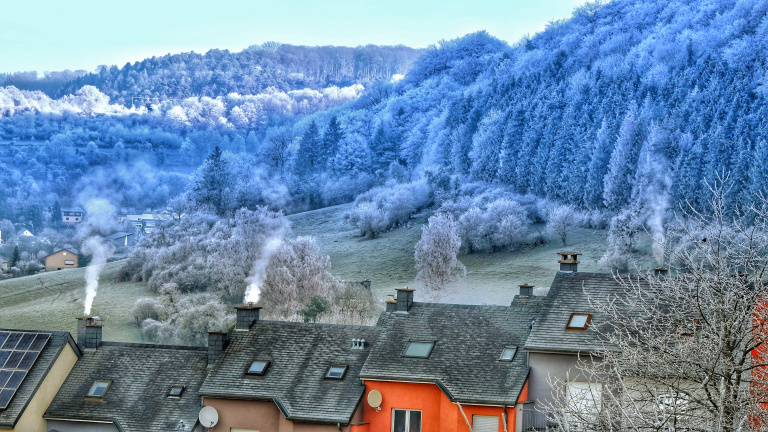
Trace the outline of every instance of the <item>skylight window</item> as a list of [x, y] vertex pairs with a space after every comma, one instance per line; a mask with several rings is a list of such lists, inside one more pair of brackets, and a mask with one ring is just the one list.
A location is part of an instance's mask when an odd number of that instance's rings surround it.
[[87, 394], [88, 397], [97, 398], [103, 398], [107, 391], [111, 383], [110, 381], [103, 381], [97, 380], [91, 387]]
[[175, 385], [171, 387], [169, 391], [168, 396], [176, 397], [180, 397], [184, 390], [184, 386], [180, 385]]
[[344, 377], [347, 370], [348, 366], [344, 365], [345, 366], [331, 366], [328, 370], [325, 377], [329, 379], [336, 379], [340, 380]]
[[269, 364], [269, 361], [260, 361], [258, 360], [253, 362], [249, 368], [246, 373], [250, 375], [263, 376], [265, 371]]
[[428, 358], [434, 346], [434, 342], [409, 342], [402, 356], [408, 357], [423, 358]]
[[567, 325], [565, 330], [586, 330], [591, 322], [592, 316], [591, 314], [573, 313], [570, 317]]
[[501, 361], [506, 361], [511, 362], [514, 358], [516, 354], [517, 348], [518, 347], [505, 347], [503, 350], [501, 355], [499, 359]]

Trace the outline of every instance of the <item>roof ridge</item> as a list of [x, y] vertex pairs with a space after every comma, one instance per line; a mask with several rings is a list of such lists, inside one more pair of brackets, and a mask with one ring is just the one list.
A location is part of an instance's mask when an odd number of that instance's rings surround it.
[[119, 346], [137, 348], [149, 348], [171, 350], [196, 351], [207, 351], [207, 347], [193, 346], [170, 345], [143, 343], [117, 342], [115, 341], [103, 341], [101, 346]]

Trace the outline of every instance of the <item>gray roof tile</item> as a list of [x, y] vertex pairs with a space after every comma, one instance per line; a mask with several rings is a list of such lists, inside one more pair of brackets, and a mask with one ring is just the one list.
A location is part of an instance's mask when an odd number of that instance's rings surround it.
[[[44, 418], [75, 420], [93, 420], [114, 421], [125, 432], [149, 432], [173, 430], [191, 431], [196, 423], [201, 404], [198, 392], [206, 373], [207, 363], [207, 353], [205, 348], [105, 342], [97, 350], [86, 351], [77, 363], [45, 413]], [[111, 384], [102, 402], [88, 401], [84, 399], [95, 380], [109, 380]], [[185, 389], [180, 398], [167, 397], [168, 391], [172, 385], [184, 385]], [[180, 428], [180, 420], [186, 427]]]

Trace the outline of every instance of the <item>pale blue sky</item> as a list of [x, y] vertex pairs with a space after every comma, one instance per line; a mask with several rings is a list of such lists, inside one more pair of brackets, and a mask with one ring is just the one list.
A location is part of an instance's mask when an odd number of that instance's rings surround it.
[[189, 51], [203, 53], [214, 47], [237, 52], [248, 46], [268, 41], [307, 45], [329, 45], [400, 44], [421, 47], [483, 29], [495, 36], [510, 42], [542, 30], [548, 21], [570, 16], [572, 9], [585, 0], [498, 0], [491, 1], [443, 0], [387, 0], [379, 1], [355, 0], [231, 0], [197, 1], [132, 0], [116, 1], [104, 0], [70, 1], [3, 0], [0, 4], [0, 72], [31, 70], [93, 69], [100, 64], [123, 64], [153, 56]]

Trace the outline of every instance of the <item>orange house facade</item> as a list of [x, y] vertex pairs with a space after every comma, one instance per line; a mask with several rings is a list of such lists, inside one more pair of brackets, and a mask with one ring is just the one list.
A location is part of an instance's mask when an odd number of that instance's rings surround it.
[[[372, 381], [365, 381], [366, 392], [377, 391], [382, 395], [382, 403], [377, 409], [364, 402], [363, 410], [364, 424], [352, 427], [352, 432], [387, 432], [400, 431], [398, 424], [403, 417], [409, 417], [405, 430], [419, 430], [423, 432], [470, 432], [469, 424], [473, 427], [472, 431], [477, 432], [489, 430], [510, 432], [518, 430], [517, 425], [516, 406], [489, 406], [471, 405], [452, 402], [438, 386], [432, 383], [419, 383]], [[526, 384], [519, 396], [519, 401], [526, 401], [528, 392]], [[420, 430], [409, 423], [417, 417], [420, 421]]]
[[529, 372], [524, 345], [529, 332], [531, 319], [537, 312], [538, 300], [517, 296], [510, 307], [418, 303], [413, 301], [413, 290], [397, 289], [397, 299], [387, 302], [387, 310], [377, 325], [380, 329], [379, 337], [360, 374], [366, 393], [363, 404], [363, 424], [351, 427], [353, 432], [511, 432], [521, 430], [516, 408], [528, 399], [527, 379]]

